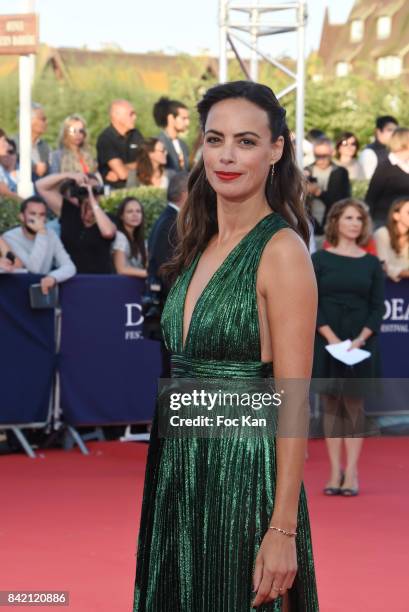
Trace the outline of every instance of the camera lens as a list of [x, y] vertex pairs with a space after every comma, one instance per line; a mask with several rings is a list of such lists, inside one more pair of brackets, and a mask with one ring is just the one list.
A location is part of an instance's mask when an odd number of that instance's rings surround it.
[[80, 186], [82, 187], [78, 187], [77, 192], [77, 196], [81, 198], [84, 197], [85, 197], [88, 195], [88, 191], [86, 187]]

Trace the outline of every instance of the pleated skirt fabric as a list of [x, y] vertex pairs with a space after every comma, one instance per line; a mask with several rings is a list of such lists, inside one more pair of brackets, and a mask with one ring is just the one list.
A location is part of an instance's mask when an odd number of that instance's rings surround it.
[[[253, 569], [260, 543], [267, 529], [272, 512], [275, 492], [275, 440], [270, 438], [166, 439], [157, 437], [157, 419], [154, 420], [146, 470], [146, 477], [139, 537], [134, 612], [247, 612], [251, 611]], [[316, 612], [318, 608], [310, 529], [305, 492], [302, 486], [299, 505], [297, 545], [298, 573], [291, 593], [292, 611]], [[263, 612], [280, 612], [282, 602], [280, 597], [275, 603], [258, 608]]]

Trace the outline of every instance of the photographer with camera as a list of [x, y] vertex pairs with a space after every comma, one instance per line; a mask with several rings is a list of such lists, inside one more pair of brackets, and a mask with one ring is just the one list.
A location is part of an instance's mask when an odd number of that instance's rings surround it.
[[39, 196], [32, 196], [22, 202], [20, 212], [21, 226], [7, 231], [2, 238], [10, 250], [4, 256], [11, 263], [4, 268], [10, 272], [21, 264], [31, 273], [44, 275], [40, 282], [42, 292], [45, 296], [57, 283], [63, 282], [75, 275], [76, 269], [57, 234], [45, 226], [47, 209], [45, 202]]
[[99, 204], [99, 199], [103, 192], [103, 187], [94, 174], [68, 173], [61, 173], [47, 176], [36, 182], [36, 188], [54, 214], [60, 219], [62, 242], [75, 263], [78, 273], [87, 274], [109, 274], [113, 273], [111, 258], [111, 246], [116, 234], [116, 226], [102, 209]]

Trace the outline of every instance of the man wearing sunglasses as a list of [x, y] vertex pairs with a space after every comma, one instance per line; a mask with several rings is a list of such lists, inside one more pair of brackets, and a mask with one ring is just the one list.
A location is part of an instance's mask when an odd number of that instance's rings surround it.
[[315, 224], [314, 230], [317, 235], [322, 235], [327, 215], [332, 205], [337, 201], [351, 195], [351, 188], [348, 173], [346, 169], [340, 166], [336, 165], [333, 161], [334, 148], [332, 142], [327, 138], [320, 138], [314, 144], [313, 150], [315, 162], [306, 167], [304, 171], [308, 182], [308, 202]]

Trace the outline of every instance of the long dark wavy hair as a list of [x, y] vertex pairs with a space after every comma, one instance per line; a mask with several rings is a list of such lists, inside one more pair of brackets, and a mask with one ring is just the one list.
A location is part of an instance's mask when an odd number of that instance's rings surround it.
[[[116, 224], [118, 229], [125, 235], [129, 242], [132, 256], [138, 258], [140, 255], [144, 267], [146, 267], [147, 260], [147, 256], [145, 244], [144, 227], [145, 214], [143, 206], [137, 198], [130, 196], [128, 196], [121, 201], [118, 207], [116, 215]], [[124, 226], [122, 218], [123, 214], [125, 211], [127, 204], [135, 201], [140, 205], [142, 213], [142, 221], [140, 225], [133, 230], [132, 237], [130, 237]]]
[[[158, 138], [151, 137], [146, 139], [138, 150], [137, 161], [137, 177], [140, 183], [148, 186], [152, 184], [152, 177], [154, 170], [153, 165], [148, 154], [153, 152], [159, 140]], [[164, 172], [164, 166], [160, 166], [160, 172], [162, 176]]]
[[[267, 86], [248, 81], [237, 81], [215, 86], [207, 91], [197, 107], [199, 114], [201, 128], [203, 132], [210, 109], [217, 103], [227, 99], [245, 99], [264, 110], [268, 116], [272, 142], [283, 136], [284, 144], [282, 157], [275, 165], [275, 173], [273, 182], [266, 178], [265, 192], [266, 198], [272, 210], [280, 214], [308, 245], [310, 233], [307, 214], [305, 208], [305, 179], [296, 165], [294, 149], [285, 117], [286, 111], [279, 103], [272, 90]], [[163, 267], [163, 273], [172, 279], [191, 264], [198, 253], [203, 251], [213, 235], [218, 232], [216, 198], [216, 193], [207, 180], [202, 157], [190, 174], [188, 186], [188, 197], [178, 216], [178, 242], [173, 259]]]

